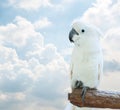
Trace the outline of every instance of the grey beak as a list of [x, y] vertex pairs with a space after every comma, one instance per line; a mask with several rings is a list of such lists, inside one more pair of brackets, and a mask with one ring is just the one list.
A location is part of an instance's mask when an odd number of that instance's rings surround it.
[[79, 35], [79, 34], [73, 27], [69, 34], [69, 38], [70, 42], [74, 42], [73, 39], [74, 34], [75, 35]]

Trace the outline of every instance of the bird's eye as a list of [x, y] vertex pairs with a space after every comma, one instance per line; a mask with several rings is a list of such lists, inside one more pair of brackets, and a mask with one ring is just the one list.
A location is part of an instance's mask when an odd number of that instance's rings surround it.
[[83, 33], [86, 31], [83, 29], [80, 31]]

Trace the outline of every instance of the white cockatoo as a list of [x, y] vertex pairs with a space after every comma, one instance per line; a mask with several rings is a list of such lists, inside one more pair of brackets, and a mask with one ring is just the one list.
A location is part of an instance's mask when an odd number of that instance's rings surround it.
[[[83, 91], [81, 95], [83, 102], [84, 100], [85, 93], [88, 88], [96, 89], [98, 86], [100, 80], [100, 76], [103, 71], [103, 62], [102, 49], [100, 43], [100, 38], [102, 35], [101, 31], [96, 27], [93, 25], [86, 23], [82, 21], [75, 21], [72, 25], [72, 29], [69, 34], [69, 40], [75, 44], [73, 45], [75, 45], [72, 53], [72, 57], [70, 69], [71, 75], [71, 87], [72, 89], [82, 87], [83, 89]], [[71, 110], [91, 110], [91, 108], [80, 108], [73, 106]]]

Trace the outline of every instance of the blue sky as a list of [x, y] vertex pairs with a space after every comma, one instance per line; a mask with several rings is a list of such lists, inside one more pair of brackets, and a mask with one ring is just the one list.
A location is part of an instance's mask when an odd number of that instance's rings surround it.
[[1, 0], [0, 3], [0, 109], [3, 110], [53, 110], [63, 110], [67, 103], [67, 94], [70, 88], [69, 66], [71, 53], [74, 45], [69, 42], [68, 35], [71, 28], [71, 23], [77, 19], [81, 19], [91, 23], [95, 25], [100, 28], [103, 33], [104, 37], [101, 41], [103, 49], [104, 61], [104, 75], [100, 85], [100, 89], [105, 90], [113, 90], [120, 91], [119, 83], [120, 79], [120, 57], [119, 59], [120, 53], [120, 33], [120, 1], [118, 0], [61, 0], [62, 1], [54, 0]]

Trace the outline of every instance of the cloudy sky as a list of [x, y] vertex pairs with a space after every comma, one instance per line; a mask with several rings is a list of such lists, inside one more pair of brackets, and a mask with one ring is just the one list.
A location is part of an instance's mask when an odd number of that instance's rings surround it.
[[120, 0], [56, 0], [1, 0], [0, 3], [0, 110], [62, 110], [65, 108], [67, 101], [67, 94], [69, 90], [70, 85], [69, 78], [69, 69], [70, 58], [73, 46], [68, 39], [68, 34], [71, 28], [71, 24], [73, 20], [78, 19], [82, 19], [88, 22], [92, 23], [100, 28], [104, 35], [103, 39], [101, 41], [103, 49], [104, 59], [104, 75], [100, 85], [100, 89], [120, 91], [120, 41]]

